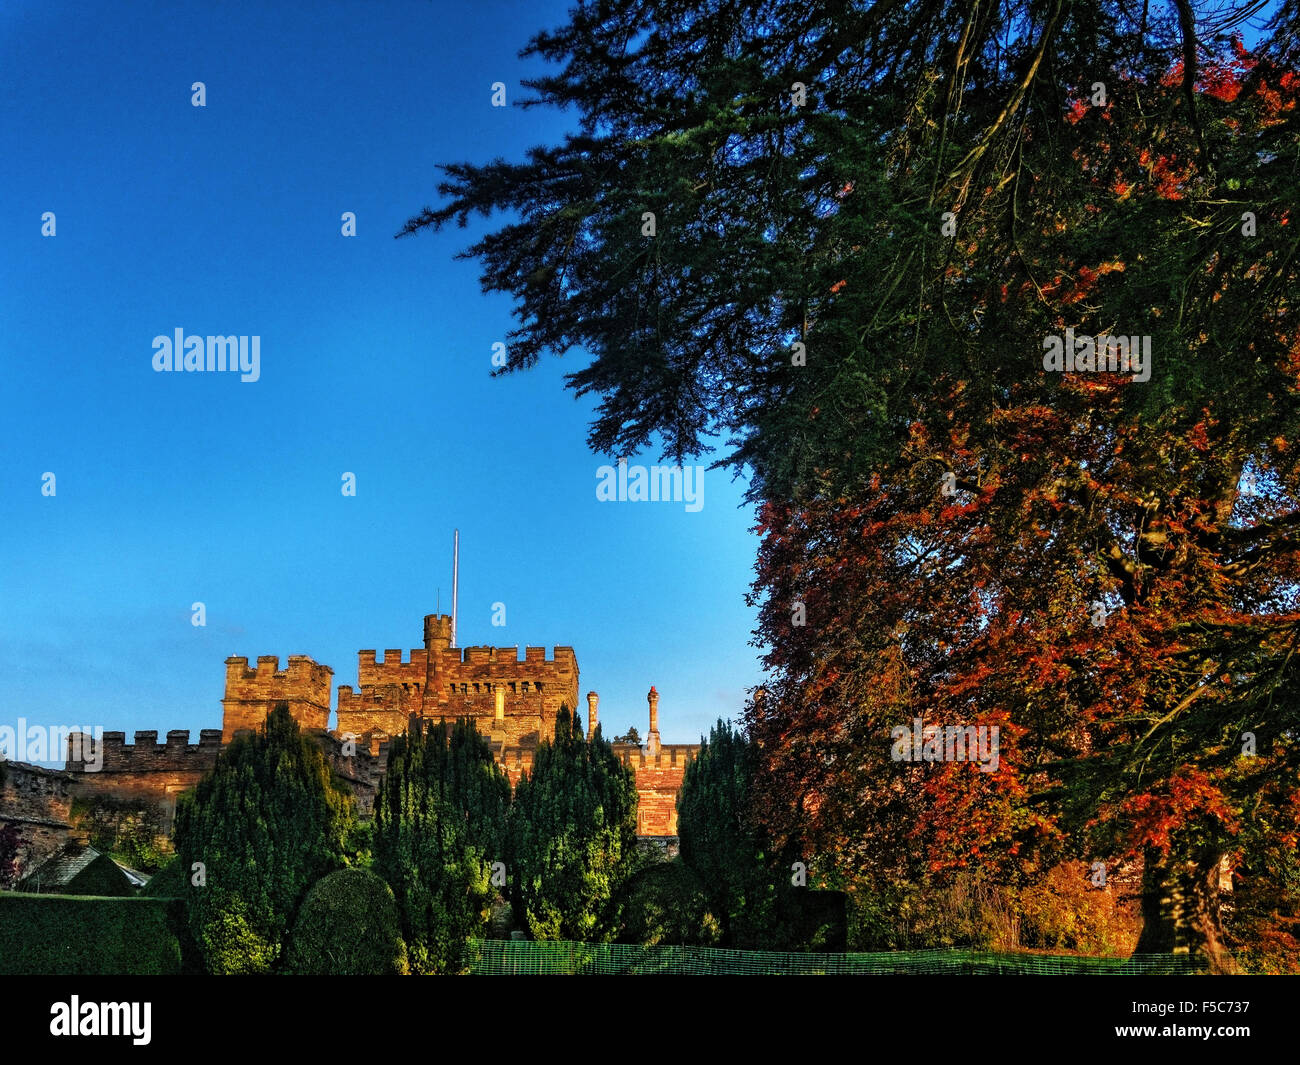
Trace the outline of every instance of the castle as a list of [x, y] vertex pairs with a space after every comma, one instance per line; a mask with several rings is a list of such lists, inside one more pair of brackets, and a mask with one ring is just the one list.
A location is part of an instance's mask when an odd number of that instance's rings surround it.
[[[212, 768], [221, 749], [242, 731], [258, 729], [276, 704], [285, 703], [301, 728], [317, 737], [333, 769], [355, 795], [362, 816], [370, 815], [392, 737], [405, 733], [410, 715], [435, 721], [469, 717], [490, 742], [495, 757], [514, 785], [531, 765], [541, 739], [552, 737], [561, 706], [578, 710], [579, 672], [573, 648], [559, 645], [548, 658], [544, 647], [526, 647], [521, 660], [518, 647], [452, 647], [452, 617], [436, 614], [424, 618], [424, 646], [408, 652], [389, 648], [379, 660], [374, 650], [359, 651], [358, 687], [339, 685], [336, 729], [329, 733], [333, 669], [305, 655], [291, 655], [281, 670], [278, 656], [260, 656], [252, 669], [246, 657], [227, 657], [222, 728], [201, 730], [198, 744], [190, 744], [188, 730], [169, 731], [161, 744], [155, 731], [137, 731], [130, 745], [122, 732], [105, 732], [97, 750], [91, 737], [75, 733], [68, 738], [68, 757], [63, 773], [33, 768], [47, 793], [83, 798], [143, 799], [158, 807], [169, 831], [177, 798]], [[677, 830], [676, 801], [686, 766], [699, 750], [698, 745], [660, 743], [657, 692], [653, 686], [648, 694], [649, 728], [644, 744], [614, 743], [615, 755], [634, 772], [638, 797], [638, 835], [673, 838]], [[588, 737], [598, 726], [599, 698], [595, 691], [586, 693]], [[34, 789], [38, 782], [27, 772], [13, 781]], [[51, 810], [50, 824], [66, 818]], [[7, 811], [0, 805], [0, 823]]]

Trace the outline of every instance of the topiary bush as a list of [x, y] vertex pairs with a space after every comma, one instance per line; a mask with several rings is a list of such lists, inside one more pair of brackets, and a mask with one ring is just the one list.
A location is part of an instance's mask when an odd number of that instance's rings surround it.
[[707, 891], [699, 877], [679, 859], [653, 865], [636, 874], [630, 881], [622, 905], [622, 929], [619, 941], [651, 945], [666, 944], [712, 946], [720, 944], [723, 936], [722, 922], [711, 910]]
[[140, 890], [139, 894], [144, 897], [161, 898], [183, 898], [187, 880], [184, 868], [178, 858], [173, 858], [162, 867]]
[[285, 971], [300, 975], [405, 975], [408, 970], [406, 951], [401, 935], [396, 901], [392, 891], [382, 878], [366, 870], [351, 867], [328, 875], [315, 884], [305, 899], [290, 938]]

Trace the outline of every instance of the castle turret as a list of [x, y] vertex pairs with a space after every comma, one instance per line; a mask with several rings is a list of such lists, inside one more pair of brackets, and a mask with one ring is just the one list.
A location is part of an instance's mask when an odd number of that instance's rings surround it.
[[325, 730], [330, 713], [332, 669], [305, 655], [290, 655], [285, 670], [280, 670], [278, 656], [259, 656], [255, 669], [249, 669], [246, 657], [226, 658], [226, 679], [222, 736], [224, 742], [229, 742], [238, 730], [260, 730], [272, 708], [280, 702], [286, 703], [292, 716], [303, 729]]
[[449, 615], [431, 614], [424, 617], [424, 641], [426, 649], [448, 650], [451, 645], [451, 619]]
[[424, 617], [424, 637], [427, 663], [420, 710], [422, 716], [437, 719], [446, 700], [444, 686], [447, 682], [442, 659], [451, 646], [451, 619], [449, 615], [431, 614]]
[[589, 741], [593, 736], [598, 724], [598, 694], [593, 691], [587, 693], [586, 697], [588, 706], [588, 728], [587, 733]]
[[653, 684], [648, 693], [649, 717], [649, 731], [646, 744], [647, 754], [652, 756], [657, 754], [660, 748], [660, 738], [658, 726], [658, 712], [659, 694]]

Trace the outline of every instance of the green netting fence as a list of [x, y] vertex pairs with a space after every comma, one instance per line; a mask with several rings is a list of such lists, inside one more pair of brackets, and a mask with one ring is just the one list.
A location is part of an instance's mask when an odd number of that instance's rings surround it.
[[1114, 958], [1029, 954], [1001, 954], [970, 950], [937, 950], [902, 952], [820, 954], [747, 951], [702, 947], [489, 940], [472, 943], [471, 975], [614, 975], [618, 974], [743, 975], [826, 975], [849, 974], [900, 975], [935, 974], [993, 975], [1124, 975], [1181, 974], [1193, 972], [1193, 961], [1189, 955], [1136, 955]]

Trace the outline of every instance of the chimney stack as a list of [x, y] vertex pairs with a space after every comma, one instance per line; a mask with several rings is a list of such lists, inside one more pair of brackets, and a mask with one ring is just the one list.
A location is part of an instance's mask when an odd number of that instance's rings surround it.
[[595, 691], [587, 692], [588, 716], [588, 724], [587, 737], [590, 742], [598, 725], [598, 695]]
[[649, 715], [649, 733], [647, 737], [647, 753], [653, 756], [659, 752], [660, 746], [660, 739], [658, 725], [658, 712], [659, 694], [653, 685], [648, 693]]

